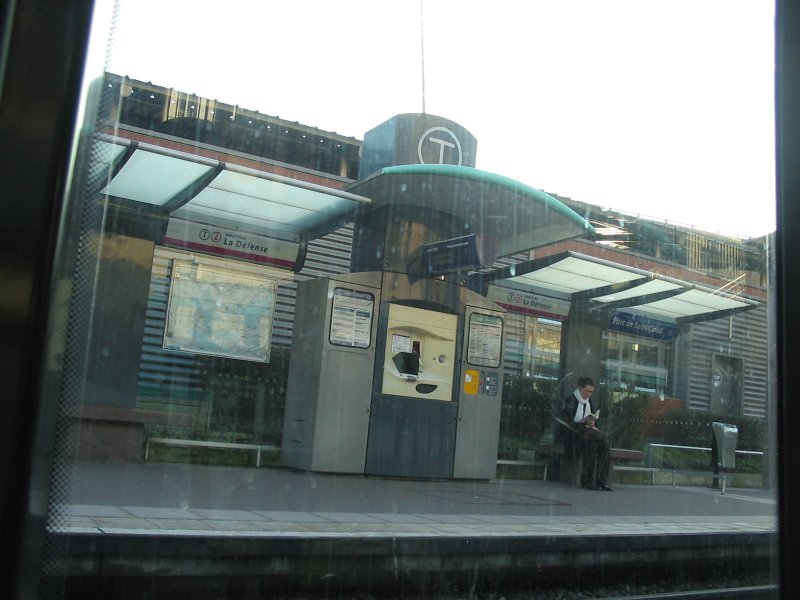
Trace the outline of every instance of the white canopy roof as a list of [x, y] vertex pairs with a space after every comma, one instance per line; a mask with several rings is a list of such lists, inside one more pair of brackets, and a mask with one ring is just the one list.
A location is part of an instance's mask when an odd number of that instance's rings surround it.
[[658, 274], [573, 252], [565, 252], [552, 256], [521, 263], [498, 271], [476, 275], [500, 285], [507, 284], [571, 299], [586, 298], [596, 308], [626, 308], [651, 317], [678, 324], [715, 319], [753, 308], [759, 303], [714, 289], [666, 277]]
[[188, 220], [248, 230], [292, 241], [299, 241], [306, 232], [319, 229], [323, 224], [370, 202], [368, 198], [351, 193], [193, 154], [107, 135], [98, 142], [98, 148], [107, 162], [109, 177], [101, 192], [110, 196], [155, 207], [162, 213]]
[[[108, 168], [99, 172], [107, 179], [100, 189], [103, 194], [153, 208], [162, 214], [187, 220], [241, 229], [297, 242], [307, 234], [314, 236], [324, 232], [328, 224], [340, 222], [342, 217], [368, 206], [372, 201], [364, 196], [172, 149], [105, 135], [98, 143], [97, 148]], [[525, 287], [573, 299], [586, 296], [597, 307], [617, 308], [626, 307], [656, 318], [682, 323], [719, 318], [755, 307], [758, 303], [716, 290], [669, 278], [653, 273], [573, 252], [565, 253], [523, 263], [498, 271], [473, 276], [515, 287]]]

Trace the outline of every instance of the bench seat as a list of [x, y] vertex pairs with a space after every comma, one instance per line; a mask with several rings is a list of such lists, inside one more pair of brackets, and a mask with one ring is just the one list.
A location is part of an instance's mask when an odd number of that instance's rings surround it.
[[[621, 461], [641, 461], [643, 458], [643, 454], [640, 450], [617, 448], [610, 448], [610, 457], [612, 461], [618, 460]], [[564, 454], [564, 449], [562, 445], [558, 443], [539, 445], [536, 449], [536, 455], [551, 457], [562, 457]]]
[[271, 445], [251, 444], [245, 443], [227, 442], [174, 438], [169, 438], [149, 437], [145, 443], [145, 451], [144, 460], [147, 461], [150, 457], [150, 446], [155, 445], [181, 447], [189, 447], [218, 449], [241, 450], [255, 451], [256, 455], [256, 466], [260, 468], [262, 461], [262, 455], [263, 451], [277, 451], [276, 447]]
[[[560, 464], [559, 475], [560, 482], [578, 484], [580, 480], [580, 459], [564, 459], [564, 448], [562, 444], [557, 443], [539, 445], [536, 449], [537, 456], [546, 457], [551, 461], [558, 460]], [[612, 475], [613, 471], [616, 467], [615, 462], [641, 461], [643, 457], [643, 453], [639, 450], [619, 448], [612, 447], [609, 454], [611, 463]], [[545, 480], [546, 478], [547, 470], [545, 470]]]

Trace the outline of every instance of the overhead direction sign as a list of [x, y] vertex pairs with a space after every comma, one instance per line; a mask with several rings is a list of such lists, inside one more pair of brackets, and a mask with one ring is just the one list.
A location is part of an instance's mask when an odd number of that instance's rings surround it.
[[450, 273], [477, 269], [490, 266], [496, 257], [495, 245], [488, 237], [477, 234], [467, 235], [422, 246], [422, 259], [425, 270], [427, 276], [436, 276]]

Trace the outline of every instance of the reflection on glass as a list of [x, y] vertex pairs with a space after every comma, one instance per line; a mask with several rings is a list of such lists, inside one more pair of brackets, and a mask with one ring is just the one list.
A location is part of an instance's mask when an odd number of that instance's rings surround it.
[[[637, 4], [611, 3], [611, 12], [643, 25], [596, 36], [616, 20], [587, 2], [575, 13], [549, 5], [432, 3], [244, 3], [210, 16], [192, 9], [171, 20], [172, 5], [123, 2], [106, 72], [90, 74], [89, 104], [75, 188], [83, 192], [68, 208], [83, 215], [60, 242], [76, 249], [61, 279], [74, 281], [66, 376], [80, 383], [58, 399], [69, 435], [58, 442], [59, 462], [73, 484], [53, 500], [51, 536], [99, 536], [82, 564], [120, 561], [130, 569], [81, 571], [69, 549], [63, 575], [66, 598], [93, 584], [146, 591], [157, 571], [176, 595], [191, 577], [205, 576], [222, 598], [236, 590], [300, 594], [329, 590], [369, 594], [388, 589], [447, 596], [450, 589], [487, 593], [649, 589], [670, 570], [685, 569], [689, 586], [775, 584], [769, 568], [776, 514], [767, 439], [772, 434], [767, 342], [768, 254], [771, 215], [715, 226], [734, 211], [729, 173], [758, 173], [749, 184], [765, 207], [772, 201], [771, 172], [748, 153], [753, 169], [727, 167], [720, 177], [715, 155], [731, 144], [703, 97], [713, 91], [706, 74], [714, 71], [728, 103], [726, 71], [707, 50], [722, 44], [731, 53], [746, 40], [752, 53], [766, 52], [771, 14], [736, 5], [729, 32], [702, 14], [678, 20]], [[587, 389], [601, 410], [596, 424], [611, 440], [613, 495], [575, 486], [585, 455], [563, 447], [563, 407]], [[680, 88], [703, 88], [692, 104], [671, 107], [699, 113], [714, 135], [682, 144], [668, 156], [605, 146], [620, 135], [632, 146], [677, 142], [656, 103], [674, 86], [666, 77], [703, 62], [707, 70], [686, 72]], [[761, 154], [772, 123], [767, 60], [752, 74], [751, 135]], [[668, 554], [663, 565], [641, 564], [659, 544], [698, 531], [712, 541]], [[735, 448], [716, 447], [711, 421], [737, 428]], [[631, 535], [630, 546], [594, 553], [611, 535]], [[484, 550], [466, 552], [461, 544], [474, 537], [491, 541]], [[239, 551], [253, 560], [234, 574], [228, 567]], [[208, 49], [186, 64], [174, 48]], [[758, 23], [766, 42], [735, 34]], [[673, 40], [702, 42], [687, 59]], [[574, 574], [578, 553], [599, 567]], [[733, 453], [737, 466], [719, 465], [714, 457]], [[634, 72], [644, 79], [634, 91], [623, 87]], [[579, 53], [558, 55], [567, 37]], [[197, 539], [217, 550], [198, 557]], [[740, 540], [732, 521], [753, 534]], [[166, 539], [178, 559], [163, 558]], [[236, 551], [215, 543], [236, 539]], [[711, 216], [692, 210], [714, 204]]]

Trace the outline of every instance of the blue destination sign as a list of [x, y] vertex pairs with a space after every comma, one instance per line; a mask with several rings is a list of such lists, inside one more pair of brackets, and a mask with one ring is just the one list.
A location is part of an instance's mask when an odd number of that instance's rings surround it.
[[630, 313], [617, 311], [611, 315], [608, 328], [612, 330], [633, 335], [667, 342], [671, 342], [677, 337], [678, 331], [678, 327], [674, 324]]
[[477, 245], [476, 233], [423, 246], [422, 251], [422, 258], [427, 276], [435, 276], [458, 271], [480, 268], [481, 263]]

